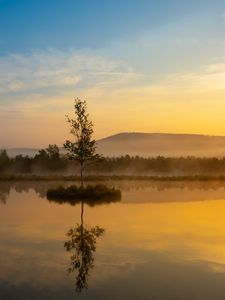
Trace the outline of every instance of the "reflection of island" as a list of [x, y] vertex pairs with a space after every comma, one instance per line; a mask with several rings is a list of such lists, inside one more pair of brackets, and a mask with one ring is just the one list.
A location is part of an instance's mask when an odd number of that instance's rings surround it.
[[81, 223], [70, 229], [67, 233], [68, 239], [64, 245], [67, 251], [72, 251], [70, 266], [67, 271], [70, 273], [77, 271], [76, 279], [76, 290], [79, 294], [83, 289], [88, 289], [88, 278], [91, 270], [94, 266], [94, 253], [96, 250], [96, 246], [97, 238], [103, 235], [105, 230], [97, 226], [89, 228], [85, 225], [83, 220], [84, 208], [84, 204], [85, 203], [81, 202]]
[[[216, 200], [225, 200], [225, 180], [217, 181], [165, 181], [143, 180], [113, 180], [111, 181], [105, 181], [105, 184], [110, 187], [114, 186], [118, 189], [120, 189], [123, 194], [122, 198], [124, 202], [128, 203], [132, 202], [141, 203], [152, 202], [156, 203], [163, 202], [169, 202], [200, 201], [213, 199]], [[57, 188], [59, 185], [68, 186], [75, 183], [74, 182], [66, 181], [27, 181], [23, 180], [19, 181], [0, 181], [0, 205], [6, 203], [10, 193], [14, 194], [14, 192], [20, 193], [24, 192], [28, 193], [34, 191], [39, 198], [46, 198], [46, 193], [49, 188]], [[99, 204], [106, 204], [114, 201], [108, 199], [104, 199], [96, 201], [88, 201], [88, 199], [84, 201], [91, 206]], [[75, 205], [81, 201], [55, 200], [55, 202], [60, 204], [67, 203]]]
[[80, 198], [63, 199], [57, 198], [51, 198], [47, 196], [48, 201], [50, 202], [54, 202], [60, 204], [66, 204], [66, 203], [71, 205], [74, 206], [82, 202], [90, 206], [113, 203], [121, 201], [121, 194], [119, 193], [120, 194], [116, 194], [109, 196], [105, 196], [89, 198], [80, 199]]

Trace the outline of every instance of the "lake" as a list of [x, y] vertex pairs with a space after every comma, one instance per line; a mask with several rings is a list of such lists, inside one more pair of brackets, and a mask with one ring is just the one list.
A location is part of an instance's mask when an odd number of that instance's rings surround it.
[[[0, 182], [0, 300], [24, 299], [87, 299], [120, 300], [147, 299], [160, 300], [169, 299], [174, 300], [225, 299], [225, 183], [215, 182], [169, 182], [135, 181], [116, 181], [106, 183], [121, 189], [122, 195], [121, 201], [90, 206], [80, 203], [73, 206], [68, 203], [60, 204], [46, 199], [45, 195], [48, 188], [57, 186], [60, 182]], [[82, 236], [80, 244], [78, 240]]]

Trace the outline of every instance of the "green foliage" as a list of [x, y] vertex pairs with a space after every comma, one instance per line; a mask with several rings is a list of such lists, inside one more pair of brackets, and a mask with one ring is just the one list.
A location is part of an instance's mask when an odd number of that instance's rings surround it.
[[74, 137], [76, 141], [71, 141], [67, 140], [64, 145], [65, 148], [68, 152], [68, 157], [69, 159], [77, 161], [80, 165], [81, 186], [83, 187], [83, 171], [85, 166], [87, 162], [97, 160], [101, 157], [96, 153], [96, 140], [92, 139], [93, 129], [93, 123], [89, 119], [89, 115], [87, 112], [87, 106], [86, 101], [83, 101], [76, 97], [74, 104], [74, 119], [72, 119], [67, 116], [67, 121], [70, 125], [70, 132]]

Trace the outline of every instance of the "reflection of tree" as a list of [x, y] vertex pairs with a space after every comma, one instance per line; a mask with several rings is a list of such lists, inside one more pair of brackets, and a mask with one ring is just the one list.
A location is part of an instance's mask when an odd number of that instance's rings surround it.
[[67, 251], [74, 251], [70, 258], [71, 259], [70, 266], [68, 269], [68, 273], [72, 273], [77, 270], [76, 283], [76, 290], [79, 294], [83, 289], [88, 289], [88, 279], [90, 270], [94, 267], [94, 253], [96, 250], [96, 246], [97, 238], [103, 235], [105, 230], [97, 226], [90, 228], [84, 225], [83, 218], [84, 208], [84, 204], [85, 203], [81, 202], [81, 224], [78, 224], [67, 232], [68, 239], [64, 245]]
[[5, 194], [0, 191], [0, 203], [5, 204], [6, 204], [6, 202], [8, 195]]
[[2, 183], [1, 182], [0, 191], [0, 203], [5, 204], [6, 204], [6, 202], [8, 198], [10, 191], [10, 186], [6, 185], [8, 184]]

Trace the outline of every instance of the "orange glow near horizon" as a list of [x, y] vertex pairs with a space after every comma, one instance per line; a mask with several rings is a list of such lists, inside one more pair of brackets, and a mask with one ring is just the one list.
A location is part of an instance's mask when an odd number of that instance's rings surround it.
[[[155, 90], [143, 88], [135, 89], [130, 89], [109, 93], [106, 98], [107, 90], [98, 95], [90, 91], [80, 97], [87, 100], [88, 106], [88, 111], [94, 124], [94, 138], [98, 139], [121, 132], [187, 133], [192, 134], [221, 135], [225, 136], [225, 104], [224, 100], [225, 91], [212, 90], [207, 92], [197, 91], [179, 91], [179, 89], [169, 89], [165, 91], [162, 87]], [[48, 99], [47, 103], [32, 106], [30, 103], [29, 107], [24, 103], [23, 110], [23, 114], [13, 115], [7, 115], [0, 119], [0, 127], [5, 129], [0, 131], [1, 147], [45, 147], [49, 144], [55, 143], [61, 146], [69, 136], [69, 128], [65, 118], [66, 113], [73, 117], [73, 96], [69, 94], [67, 98], [61, 98], [57, 100]]]

